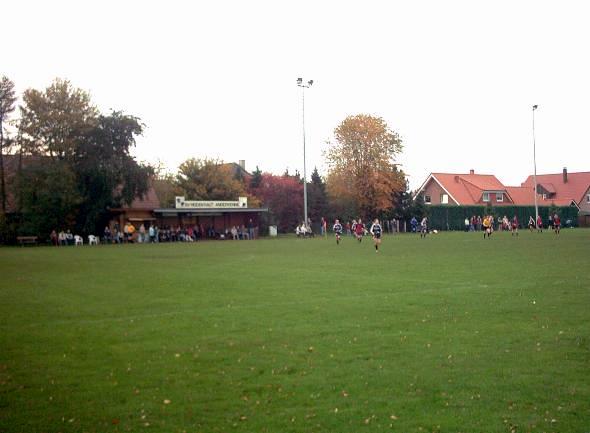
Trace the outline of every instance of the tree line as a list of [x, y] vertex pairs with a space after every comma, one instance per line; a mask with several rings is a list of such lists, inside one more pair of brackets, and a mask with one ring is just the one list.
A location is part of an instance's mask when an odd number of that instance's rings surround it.
[[[247, 195], [250, 207], [265, 207], [269, 209], [267, 224], [277, 224], [281, 232], [291, 231], [303, 220], [303, 180], [299, 172], [278, 175], [261, 171], [258, 167], [250, 174], [235, 164], [225, 164], [220, 160], [190, 158], [182, 163], [174, 174], [163, 168], [139, 162], [130, 154], [145, 126], [138, 117], [120, 111], [100, 112], [92, 102], [88, 93], [72, 85], [68, 80], [56, 79], [45, 90], [25, 89], [18, 104], [14, 84], [9, 78], [3, 76], [0, 80], [0, 242], [7, 242], [19, 235], [37, 235], [45, 238], [54, 229], [70, 229], [82, 234], [100, 233], [111, 217], [110, 209], [118, 208], [145, 194], [152, 185], [155, 189], [163, 207], [172, 206], [175, 195], [183, 195], [192, 200], [225, 200]], [[317, 225], [322, 217], [332, 220], [337, 217], [343, 219], [380, 217], [409, 219], [418, 209], [408, 190], [405, 174], [395, 162], [403, 148], [401, 138], [379, 117], [361, 114], [347, 117], [336, 129], [325, 154], [327, 173], [323, 178], [316, 168], [308, 181], [308, 216]]]

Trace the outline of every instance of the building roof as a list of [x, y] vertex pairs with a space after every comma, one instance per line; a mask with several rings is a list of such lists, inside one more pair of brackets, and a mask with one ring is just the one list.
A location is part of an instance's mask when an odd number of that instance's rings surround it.
[[418, 192], [425, 188], [429, 180], [433, 179], [446, 191], [454, 202], [459, 205], [471, 205], [479, 203], [482, 196], [483, 192], [503, 192], [507, 189], [494, 175], [470, 173], [468, 174], [441, 173], [431, 173], [430, 175], [420, 188]]
[[[590, 172], [579, 172], [575, 173], [567, 173], [567, 182], [564, 182], [565, 173], [547, 174], [536, 175], [537, 184], [539, 184], [549, 191], [545, 185], [551, 185], [555, 191], [555, 200], [573, 200], [577, 203], [580, 203], [584, 198], [585, 193], [590, 187]], [[522, 186], [526, 186], [533, 187], [533, 177], [531, 174], [522, 184]]]
[[[519, 205], [525, 206], [529, 205], [534, 206], [534, 195], [532, 187], [512, 186], [506, 186], [506, 190], [511, 199], [514, 204]], [[543, 198], [541, 194], [537, 194], [537, 200], [538, 204], [544, 203]]]
[[130, 205], [123, 205], [122, 208], [125, 209], [148, 210], [152, 210], [160, 207], [161, 205], [160, 201], [153, 186], [151, 183], [147, 191], [143, 196], [134, 198], [134, 199]]

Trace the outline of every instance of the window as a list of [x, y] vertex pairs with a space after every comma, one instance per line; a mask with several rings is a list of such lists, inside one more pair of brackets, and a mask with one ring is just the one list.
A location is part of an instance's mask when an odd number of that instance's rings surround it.
[[444, 193], [440, 195], [440, 203], [443, 204], [448, 204], [448, 194], [444, 194]]
[[496, 193], [496, 202], [503, 202], [503, 193]]
[[590, 194], [588, 194], [587, 197], [587, 202], [590, 203]]
[[485, 202], [489, 202], [490, 200], [490, 196], [489, 192], [484, 192], [483, 195], [482, 200]]
[[425, 195], [424, 198], [425, 203], [430, 204], [431, 202], [431, 196], [429, 195]]

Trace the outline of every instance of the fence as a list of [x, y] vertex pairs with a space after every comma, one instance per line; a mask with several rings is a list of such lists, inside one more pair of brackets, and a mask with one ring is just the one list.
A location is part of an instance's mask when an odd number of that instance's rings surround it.
[[[514, 215], [516, 215], [522, 228], [527, 225], [530, 216], [535, 216], [535, 210], [534, 206], [497, 206], [493, 207], [479, 206], [455, 206], [438, 205], [427, 207], [429, 222], [429, 226], [434, 229], [443, 230], [465, 230], [465, 225], [464, 220], [473, 216], [482, 216], [490, 214], [496, 218], [506, 216], [511, 220]], [[539, 215], [542, 217], [544, 225], [548, 225], [548, 217], [550, 212], [557, 212], [561, 219], [562, 225], [578, 226], [578, 209], [575, 207], [548, 207], [544, 206], [539, 208]]]

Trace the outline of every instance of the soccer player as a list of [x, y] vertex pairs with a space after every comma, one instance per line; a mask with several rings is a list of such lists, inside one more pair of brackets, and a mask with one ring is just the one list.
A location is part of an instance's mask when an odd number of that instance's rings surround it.
[[337, 244], [339, 244], [341, 237], [343, 228], [340, 222], [339, 223], [339, 219], [336, 219], [333, 228], [333, 230], [336, 236], [336, 240]]
[[486, 238], [486, 234], [488, 238], [489, 238], [491, 234], [491, 223], [492, 225], [491, 218], [493, 217], [489, 216], [485, 216], [483, 220], [484, 232], [484, 239]]
[[561, 223], [559, 215], [556, 212], [553, 217], [553, 222], [554, 230], [555, 234], [559, 235], [560, 233], [560, 229]]
[[372, 225], [371, 224], [370, 232], [372, 235], [375, 247], [376, 252], [379, 252], [379, 246], [381, 242], [382, 228], [377, 218], [375, 218]]
[[528, 227], [530, 232], [533, 232], [533, 230], [535, 227], [535, 221], [533, 217], [531, 215], [529, 218]]
[[540, 233], [538, 232], [542, 233], [543, 226], [542, 217], [539, 215], [538, 214], [537, 221], [537, 232]]
[[428, 232], [428, 226], [427, 228], [428, 220], [426, 216], [424, 216], [420, 224], [420, 236], [421, 238], [425, 238]]
[[365, 228], [363, 223], [362, 222], [362, 221], [359, 217], [359, 219], [355, 226], [355, 229], [354, 229], [356, 237], [359, 243], [361, 242], [363, 237]]
[[516, 236], [518, 236], [518, 225], [519, 225], [517, 216], [515, 214], [511, 222], [511, 234], [513, 237], [516, 233]]

